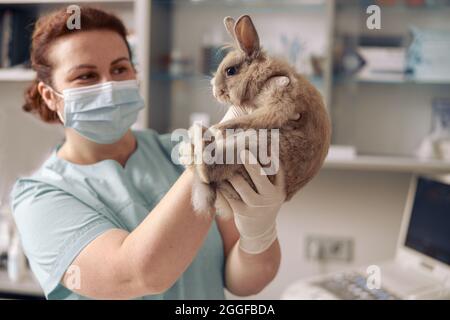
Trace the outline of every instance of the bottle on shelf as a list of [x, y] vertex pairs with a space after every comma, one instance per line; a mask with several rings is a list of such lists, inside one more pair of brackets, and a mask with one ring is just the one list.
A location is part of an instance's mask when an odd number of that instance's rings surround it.
[[18, 232], [16, 231], [13, 237], [9, 248], [7, 266], [9, 279], [13, 282], [19, 282], [25, 278], [27, 271], [26, 257], [25, 257]]
[[0, 269], [5, 268], [6, 266], [8, 253], [8, 249], [10, 244], [10, 238], [11, 234], [10, 229], [10, 224], [7, 218], [6, 213], [6, 206], [1, 206], [0, 204]]
[[450, 99], [440, 98], [433, 101], [431, 130], [427, 137], [425, 137], [416, 153], [419, 158], [424, 159], [436, 159], [450, 161]]

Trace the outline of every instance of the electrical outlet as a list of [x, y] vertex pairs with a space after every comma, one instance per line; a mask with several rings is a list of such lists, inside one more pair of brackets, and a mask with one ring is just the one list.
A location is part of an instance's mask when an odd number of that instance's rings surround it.
[[319, 235], [311, 235], [306, 237], [306, 251], [306, 257], [311, 260], [321, 261], [325, 262], [332, 261], [343, 261], [348, 262], [352, 261], [353, 257], [353, 250], [354, 248], [353, 239], [348, 237], [321, 236]]

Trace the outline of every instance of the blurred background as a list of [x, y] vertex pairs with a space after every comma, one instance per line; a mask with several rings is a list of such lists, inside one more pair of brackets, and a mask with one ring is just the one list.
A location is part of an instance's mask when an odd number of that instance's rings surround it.
[[[17, 176], [30, 174], [48, 157], [52, 149], [62, 138], [62, 127], [42, 123], [21, 110], [24, 89], [35, 78], [28, 59], [30, 37], [33, 20], [53, 9], [72, 4], [89, 4], [114, 12], [123, 19], [130, 32], [129, 37], [147, 105], [134, 128], [151, 128], [163, 133], [179, 128], [188, 128], [193, 121], [203, 121], [206, 125], [218, 122], [226, 109], [212, 97], [210, 83], [211, 75], [225, 53], [220, 47], [230, 41], [222, 22], [225, 16], [238, 17], [243, 14], [250, 14], [258, 30], [262, 46], [273, 55], [285, 57], [322, 92], [333, 124], [332, 147], [325, 164], [318, 176], [281, 209], [278, 224], [283, 256], [281, 268], [275, 280], [258, 295], [250, 298], [279, 299], [290, 284], [299, 279], [389, 259], [394, 256], [411, 175], [421, 173], [450, 173], [450, 0], [395, 0], [373, 1], [341, 0], [134, 0], [78, 1], [53, 0], [41, 1], [13, 0], [0, 2], [0, 294], [4, 297], [41, 296], [41, 291], [28, 271], [11, 221], [8, 198], [10, 189]], [[367, 24], [367, 6], [375, 4], [381, 8], [381, 29], [370, 30]], [[323, 248], [333, 248], [326, 254], [316, 254]]]

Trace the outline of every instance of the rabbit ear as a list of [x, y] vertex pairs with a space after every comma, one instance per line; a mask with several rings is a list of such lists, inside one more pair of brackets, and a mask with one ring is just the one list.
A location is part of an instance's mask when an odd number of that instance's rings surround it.
[[256, 56], [260, 49], [259, 38], [256, 30], [251, 19], [248, 15], [242, 15], [237, 21], [234, 27], [234, 30], [236, 41], [242, 51], [244, 51], [249, 57]]
[[228, 17], [224, 18], [224, 24], [227, 31], [231, 37], [235, 40], [236, 37], [235, 36], [234, 29], [235, 21], [232, 17], [226, 16]]

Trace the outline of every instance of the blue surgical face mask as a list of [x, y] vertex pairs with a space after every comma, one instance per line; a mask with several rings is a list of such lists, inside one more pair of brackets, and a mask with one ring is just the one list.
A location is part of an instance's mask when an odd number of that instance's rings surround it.
[[84, 87], [67, 89], [63, 90], [62, 95], [53, 90], [57, 95], [63, 98], [64, 102], [64, 115], [63, 117], [58, 113], [65, 127], [74, 129], [77, 133], [90, 140], [99, 144], [111, 144], [116, 142], [122, 138], [128, 130], [136, 121], [140, 110], [144, 108], [144, 102], [139, 92], [139, 87], [136, 80], [127, 80], [125, 81], [113, 81]]

